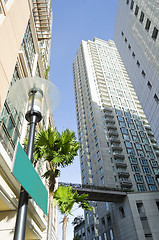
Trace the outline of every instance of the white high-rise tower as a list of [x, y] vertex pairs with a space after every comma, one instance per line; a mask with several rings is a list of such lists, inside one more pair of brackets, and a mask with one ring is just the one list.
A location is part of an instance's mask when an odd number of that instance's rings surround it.
[[[157, 178], [158, 172], [158, 160], [159, 152], [157, 144], [133, 87], [126, 71], [114, 42], [109, 40], [108, 42], [95, 38], [94, 41], [82, 41], [75, 58], [73, 65], [73, 70], [77, 118], [79, 140], [82, 146], [80, 153], [82, 182], [83, 184], [130, 189], [139, 192], [155, 191], [159, 188]], [[113, 233], [117, 237], [120, 230], [113, 224], [111, 229], [108, 221], [115, 222], [112, 217], [115, 213], [111, 212], [110, 219], [107, 213], [108, 207], [108, 203], [99, 203], [93, 202], [94, 209], [91, 214], [87, 212], [85, 214], [87, 233], [86, 239], [93, 239], [92, 236], [100, 236], [100, 239], [106, 239], [107, 230], [109, 230], [109, 239], [113, 239]], [[123, 237], [114, 239], [125, 239]]]

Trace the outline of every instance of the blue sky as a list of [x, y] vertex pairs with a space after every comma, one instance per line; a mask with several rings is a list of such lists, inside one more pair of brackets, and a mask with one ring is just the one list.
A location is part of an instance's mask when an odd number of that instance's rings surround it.
[[[77, 134], [75, 103], [73, 82], [72, 65], [77, 51], [82, 40], [91, 40], [95, 37], [105, 40], [113, 39], [113, 33], [114, 29], [117, 0], [52, 0], [53, 16], [52, 44], [51, 55], [51, 61], [50, 80], [58, 87], [61, 94], [61, 103], [58, 109], [54, 113], [54, 117], [55, 125], [60, 132], [67, 128], [74, 130]], [[59, 181], [77, 183], [81, 182], [79, 159], [77, 156], [74, 162], [71, 166], [61, 170], [61, 176]], [[72, 232], [71, 224], [69, 224], [67, 232], [67, 240], [72, 240]], [[59, 233], [59, 239], [61, 239], [61, 233]], [[73, 214], [78, 215], [76, 211]], [[59, 226], [60, 231], [61, 226]]]

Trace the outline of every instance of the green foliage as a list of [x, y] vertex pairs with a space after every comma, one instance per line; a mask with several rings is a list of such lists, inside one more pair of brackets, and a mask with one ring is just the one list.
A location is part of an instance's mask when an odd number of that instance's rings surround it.
[[51, 130], [50, 126], [47, 130], [40, 129], [40, 131], [36, 134], [35, 139], [35, 151], [39, 156], [41, 155], [44, 159], [45, 160], [51, 163], [51, 165], [58, 167], [64, 167], [71, 164], [72, 163], [74, 158], [77, 154], [78, 149], [80, 148], [80, 144], [76, 141], [75, 134], [74, 132], [67, 129], [60, 134], [57, 130], [58, 129]]
[[48, 65], [45, 70], [44, 75], [45, 73], [45, 79], [48, 80], [49, 80], [49, 75], [50, 69], [50, 65]]
[[80, 238], [78, 234], [76, 234], [73, 239], [74, 240], [80, 240]]
[[80, 147], [80, 143], [76, 141], [75, 133], [74, 132], [69, 130], [69, 129], [64, 130], [61, 134], [56, 129], [52, 130], [50, 127], [46, 130], [42, 129], [36, 134], [34, 144], [34, 163], [35, 163], [40, 159], [42, 159], [47, 162], [49, 166], [49, 170], [43, 175], [45, 178], [49, 179], [50, 189], [50, 191], [54, 191], [55, 179], [60, 174], [60, 170], [57, 169], [60, 167], [64, 167], [70, 165], [73, 161], [75, 156], [77, 156], [77, 152]]
[[60, 185], [56, 191], [55, 191], [54, 195], [54, 199], [56, 199], [60, 210], [62, 214], [67, 215], [67, 214], [71, 214], [72, 216], [71, 211], [72, 209], [74, 204], [76, 203], [80, 205], [78, 206], [83, 208], [82, 209], [91, 211], [93, 207], [89, 206], [89, 203], [87, 199], [88, 195], [86, 194], [79, 195], [77, 192], [72, 190], [72, 187], [67, 186], [67, 187]]

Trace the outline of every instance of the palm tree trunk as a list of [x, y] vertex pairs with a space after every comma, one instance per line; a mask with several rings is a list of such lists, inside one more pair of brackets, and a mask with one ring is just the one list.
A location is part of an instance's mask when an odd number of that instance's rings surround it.
[[47, 238], [45, 239], [49, 240], [50, 238], [52, 226], [52, 222], [53, 212], [53, 192], [51, 191], [49, 191], [49, 202], [48, 215], [47, 230]]
[[48, 217], [47, 232], [47, 238], [45, 239], [50, 240], [51, 240], [51, 238], [52, 228], [53, 220], [52, 222], [53, 216], [53, 197], [56, 180], [55, 177], [55, 170], [51, 172], [49, 180], [49, 202]]
[[63, 232], [62, 230], [63, 235], [62, 236], [62, 240], [66, 240], [66, 231], [68, 219], [66, 214], [63, 219], [63, 224], [62, 228]]

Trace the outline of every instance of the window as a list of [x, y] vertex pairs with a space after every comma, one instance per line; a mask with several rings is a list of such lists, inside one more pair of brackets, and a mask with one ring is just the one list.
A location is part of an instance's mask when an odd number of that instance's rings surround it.
[[144, 152], [140, 150], [137, 151], [138, 155], [138, 156], [145, 157]]
[[118, 120], [120, 121], [124, 121], [124, 118], [122, 116], [118, 116]]
[[114, 230], [110, 229], [110, 240], [114, 240], [113, 231]]
[[108, 202], [104, 203], [106, 204], [106, 209], [108, 212], [109, 208], [109, 203]]
[[135, 175], [134, 175], [136, 182], [138, 182], [143, 183], [143, 179], [141, 175], [137, 174]]
[[[137, 203], [136, 204], [139, 214], [140, 213], [142, 214], [145, 213], [145, 209], [143, 203], [141, 202], [139, 202]], [[142, 186], [142, 185], [141, 184], [141, 186]]]
[[147, 138], [142, 138], [142, 142], [146, 144], [148, 144], [148, 142]]
[[115, 113], [121, 116], [122, 116], [122, 111], [117, 109], [115, 111], [117, 112]]
[[132, 148], [132, 146], [130, 142], [129, 141], [125, 141], [125, 143], [126, 147], [131, 148]]
[[152, 149], [150, 145], [145, 145], [145, 150], [148, 151], [152, 152]]
[[107, 216], [107, 221], [109, 227], [111, 224], [111, 218], [109, 213]]
[[156, 201], [156, 204], [159, 211], [159, 201]]
[[104, 240], [107, 240], [107, 235], [108, 234], [104, 233]]
[[130, 162], [133, 164], [137, 164], [137, 159], [134, 157], [129, 157]]
[[151, 23], [152, 22], [148, 19], [147, 19], [145, 28], [148, 32], [149, 31]]
[[139, 138], [137, 136], [133, 136], [133, 141], [135, 142], [139, 142]]
[[146, 191], [146, 189], [144, 185], [142, 184], [138, 184], [137, 187], [138, 187], [138, 191], [142, 192], [145, 191]]
[[152, 86], [150, 82], [148, 80], [147, 85], [150, 90], [151, 90]]
[[103, 173], [103, 169], [101, 168], [99, 169], [101, 176]]
[[121, 207], [119, 209], [120, 216], [121, 218], [125, 218], [125, 214], [124, 209], [125, 208]]
[[99, 165], [101, 165], [101, 159], [98, 160]]
[[125, 128], [121, 128], [122, 133], [126, 133], [127, 135], [127, 130]]
[[138, 15], [139, 9], [138, 5], [136, 5], [135, 11], [134, 15], [137, 16]]
[[154, 98], [156, 103], [158, 104], [159, 103], [159, 99], [157, 95], [155, 93]]
[[101, 220], [103, 226], [105, 226], [105, 219], [104, 216]]
[[131, 134], [134, 136], [137, 136], [137, 134], [135, 130], [131, 130]]
[[154, 167], [158, 167], [158, 165], [157, 161], [153, 160], [151, 160], [151, 165]]
[[143, 23], [144, 18], [144, 14], [141, 10], [140, 20], [139, 18], [140, 23]]
[[150, 174], [150, 170], [149, 167], [143, 167], [144, 172], [148, 174]]
[[142, 165], [148, 165], [147, 160], [143, 158], [140, 159]]
[[136, 143], [135, 142], [135, 146], [137, 150], [142, 150], [142, 146], [140, 144]]
[[132, 124], [128, 124], [129, 128], [134, 129], [135, 129], [134, 124], [130, 123]]
[[158, 29], [155, 27], [154, 27], [152, 35], [152, 39], [155, 41], [157, 37], [158, 33]]
[[134, 155], [134, 153], [133, 149], [129, 149], [129, 147], [127, 150], [128, 154], [133, 155]]
[[159, 176], [159, 169], [158, 168], [154, 168], [153, 170], [155, 175]]
[[102, 176], [101, 181], [104, 186], [104, 177], [103, 178]]
[[146, 75], [144, 71], [143, 72], [143, 69], [141, 73], [144, 78]]
[[129, 123], [133, 123], [132, 119], [130, 118], [126, 118], [127, 122]]
[[153, 153], [151, 152], [147, 152], [147, 157], [153, 159], [155, 158]]
[[126, 140], [130, 140], [129, 136], [125, 134], [123, 134], [123, 138]]
[[154, 181], [152, 177], [150, 176], [146, 176], [147, 182], [150, 184], [154, 184]]
[[135, 172], [140, 172], [139, 166], [135, 165], [132, 165], [132, 170]]
[[132, 0], [131, 1], [130, 9], [133, 10], [134, 5], [134, 1]]
[[140, 66], [140, 61], [139, 63], [138, 59], [136, 63], [139, 68]]
[[119, 122], [119, 125], [122, 127], [126, 127], [125, 122]]
[[157, 190], [155, 185], [149, 185], [149, 189], [152, 191], [156, 191]]

